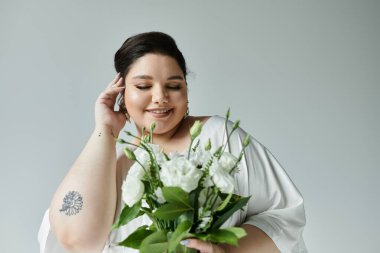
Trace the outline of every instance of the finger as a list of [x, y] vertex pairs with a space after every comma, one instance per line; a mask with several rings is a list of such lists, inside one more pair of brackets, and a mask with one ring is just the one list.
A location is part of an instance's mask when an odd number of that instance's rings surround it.
[[120, 93], [123, 92], [124, 88], [125, 87], [111, 87], [107, 89], [102, 93], [104, 93], [110, 96], [116, 96]]
[[111, 87], [120, 80], [120, 73], [117, 73], [117, 74], [113, 80], [108, 84], [107, 88], [110, 87]]
[[193, 248], [205, 253], [211, 253], [213, 252], [213, 248], [211, 243], [202, 241], [203, 240], [195, 239], [189, 239], [181, 241], [181, 245], [182, 244], [190, 248]]
[[123, 80], [125, 79], [121, 78], [115, 83], [113, 83], [113, 84], [108, 86], [107, 89], [110, 89], [111, 88], [125, 86], [122, 84], [124, 84]]
[[115, 88], [110, 88], [100, 93], [98, 99], [110, 99], [115, 100], [117, 98], [118, 94], [122, 92], [124, 89], [124, 87], [113, 87]]
[[114, 87], [118, 87], [124, 84], [124, 80], [123, 82], [124, 78], [123, 77], [119, 77], [121, 78], [112, 86]]

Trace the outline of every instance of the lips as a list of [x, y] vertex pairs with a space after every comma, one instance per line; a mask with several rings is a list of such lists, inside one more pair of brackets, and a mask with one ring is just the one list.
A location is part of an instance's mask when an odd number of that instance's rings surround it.
[[170, 108], [155, 108], [151, 109], [147, 109], [146, 111], [150, 113], [153, 117], [160, 118], [168, 116], [172, 111], [174, 109]]

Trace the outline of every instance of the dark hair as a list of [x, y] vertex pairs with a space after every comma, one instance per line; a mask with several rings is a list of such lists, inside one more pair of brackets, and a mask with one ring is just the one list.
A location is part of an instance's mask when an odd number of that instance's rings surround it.
[[[183, 72], [186, 81], [187, 71], [186, 62], [181, 52], [178, 48], [174, 39], [170, 36], [164, 33], [160, 32], [147, 32], [145, 33], [141, 33], [128, 38], [122, 45], [115, 55], [114, 60], [115, 67], [116, 71], [120, 73], [122, 77], [125, 77], [128, 73], [132, 64], [139, 58], [149, 53], [153, 53], [160, 54], [174, 58]], [[120, 109], [123, 113], [127, 113], [125, 106], [124, 100], [124, 96], [122, 95], [119, 100]]]
[[155, 53], [164, 55], [169, 56], [175, 59], [183, 72], [185, 79], [187, 74], [186, 62], [181, 52], [178, 48], [174, 39], [170, 36], [164, 33], [160, 32], [147, 32], [132, 36], [125, 41], [115, 55], [114, 62], [116, 71], [121, 73], [124, 78], [127, 74], [131, 65], [139, 58], [149, 53]]

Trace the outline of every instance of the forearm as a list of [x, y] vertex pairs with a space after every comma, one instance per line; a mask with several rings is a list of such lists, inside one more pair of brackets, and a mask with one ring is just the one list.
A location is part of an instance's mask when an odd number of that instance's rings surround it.
[[280, 252], [272, 240], [268, 235], [258, 228], [247, 224], [241, 226], [247, 231], [247, 235], [239, 240], [239, 246], [235, 247], [230, 245], [222, 245], [222, 247], [226, 253], [278, 253]]
[[[97, 127], [92, 134], [88, 142], [57, 190], [53, 198], [50, 208], [50, 219], [53, 231], [61, 243], [72, 252], [83, 252], [90, 251], [94, 252], [94, 248], [101, 251], [108, 234], [113, 221], [115, 212], [117, 195], [116, 188], [116, 151], [115, 142], [109, 128], [103, 127]], [[72, 191], [74, 191], [81, 195], [83, 202], [81, 208], [73, 209], [74, 213], [69, 214], [63, 205], [65, 196]]]

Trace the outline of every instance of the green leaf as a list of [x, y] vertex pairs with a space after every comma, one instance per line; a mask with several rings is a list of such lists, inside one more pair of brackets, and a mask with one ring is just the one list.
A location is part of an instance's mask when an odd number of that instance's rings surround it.
[[219, 229], [217, 230], [211, 231], [209, 234], [209, 238], [211, 242], [216, 243], [226, 243], [231, 245], [238, 246], [238, 239], [234, 233], [230, 231], [223, 229]]
[[193, 233], [189, 234], [189, 237], [194, 237], [204, 241], [208, 241], [209, 235], [210, 234], [200, 233], [191, 234]]
[[161, 243], [156, 243], [140, 247], [140, 253], [164, 253], [168, 246], [168, 244], [167, 242], [163, 242]]
[[222, 211], [227, 205], [229, 203], [231, 198], [233, 194], [231, 193], [227, 195], [227, 196], [217, 209], [217, 211]]
[[[238, 244], [238, 240], [242, 237], [238, 237], [243, 234], [240, 230], [240, 228], [233, 227], [231, 228], [213, 230], [207, 233], [194, 233], [196, 234], [188, 233], [189, 237], [194, 237], [204, 241], [210, 241], [214, 243], [225, 243], [237, 246]], [[246, 232], [243, 229], [244, 233]], [[238, 236], [236, 234], [240, 235]]]
[[112, 229], [116, 229], [126, 224], [143, 213], [139, 212], [141, 205], [141, 201], [139, 201], [131, 207], [130, 207], [127, 205], [125, 205], [121, 213], [116, 221], [112, 226]]
[[244, 228], [238, 227], [228, 227], [230, 228], [225, 228], [223, 229], [231, 232], [234, 233], [237, 238], [239, 239], [247, 235], [247, 234]]
[[188, 211], [184, 213], [177, 218], [177, 224], [179, 224], [187, 220], [193, 220], [194, 214], [194, 212], [192, 211]]
[[178, 203], [180, 204], [188, 207], [191, 208], [191, 206], [189, 202], [189, 194], [183, 190], [179, 187], [163, 187], [162, 190], [165, 200], [170, 203]]
[[189, 193], [189, 202], [193, 209], [194, 210], [193, 215], [193, 216], [195, 220], [197, 216], [198, 218], [199, 202], [199, 197], [200, 193], [203, 188], [199, 187], [198, 186], [195, 190]]
[[142, 242], [145, 238], [154, 232], [154, 231], [145, 229], [149, 226], [143, 225], [145, 226], [142, 226], [137, 229], [132, 233], [123, 241], [118, 243], [118, 245], [119, 245], [136, 249], [139, 249]]
[[167, 250], [168, 246], [166, 231], [158, 231], [153, 233], [144, 239], [141, 244], [140, 249], [140, 253], [162, 253]]
[[171, 220], [175, 219], [185, 212], [192, 210], [192, 208], [190, 207], [184, 206], [180, 204], [176, 203], [168, 203], [170, 204], [166, 204], [158, 208], [154, 214], [153, 212], [153, 216], [154, 216], [161, 219], [167, 220]]
[[216, 212], [214, 218], [214, 222], [211, 228], [214, 229], [216, 229], [220, 227], [227, 219], [231, 217], [233, 213], [246, 205], [250, 197], [246, 197], [242, 198], [239, 197], [239, 198], [230, 204], [221, 211]]
[[173, 252], [183, 238], [185, 238], [190, 230], [192, 225], [192, 222], [189, 220], [185, 220], [184, 222], [180, 223], [171, 236], [170, 240], [169, 241], [169, 252]]
[[154, 191], [151, 186], [151, 184], [148, 179], [147, 179], [140, 180], [143, 182], [144, 186], [144, 189], [146, 190], [144, 190], [146, 194], [150, 194], [154, 192]]

